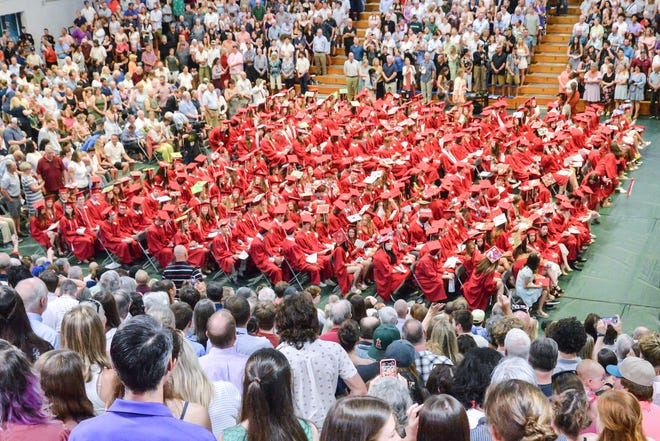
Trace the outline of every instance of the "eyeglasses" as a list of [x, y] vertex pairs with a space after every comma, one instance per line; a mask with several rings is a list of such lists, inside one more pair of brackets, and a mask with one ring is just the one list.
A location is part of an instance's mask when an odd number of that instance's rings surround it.
[[100, 311], [102, 307], [102, 304], [96, 300], [91, 298], [87, 299], [79, 300], [79, 304], [85, 304], [85, 303], [89, 304], [95, 308], [97, 314], [100, 314]]

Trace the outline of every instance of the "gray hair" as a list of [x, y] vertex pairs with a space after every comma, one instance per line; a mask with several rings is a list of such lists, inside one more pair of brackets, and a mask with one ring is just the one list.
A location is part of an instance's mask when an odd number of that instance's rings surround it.
[[396, 312], [393, 307], [388, 306], [381, 308], [378, 312], [378, 316], [382, 324], [387, 324], [396, 325], [398, 321], [398, 317]]
[[118, 273], [114, 270], [110, 270], [103, 273], [99, 279], [100, 291], [103, 292], [114, 292], [120, 288], [120, 277]]
[[6, 253], [2, 252], [4, 253], [0, 253], [0, 269], [4, 269], [8, 268], [11, 264], [10, 256]]
[[329, 318], [332, 322], [334, 326], [339, 326], [351, 317], [352, 309], [351, 303], [348, 300], [342, 299], [331, 306], [329, 313]]
[[60, 295], [70, 295], [70, 296], [75, 298], [77, 294], [78, 290], [78, 287], [74, 281], [69, 279], [66, 279], [61, 283], [59, 288], [60, 290]]
[[414, 319], [409, 319], [405, 321], [405, 322], [401, 330], [402, 336], [401, 334], [402, 339], [409, 341], [413, 345], [421, 343], [425, 341], [424, 331], [422, 323], [418, 320]]
[[491, 378], [491, 386], [510, 380], [521, 380], [537, 386], [537, 379], [534, 371], [527, 361], [523, 358], [512, 356], [503, 357], [493, 371]]
[[81, 267], [79, 266], [71, 266], [69, 269], [68, 274], [68, 278], [73, 279], [77, 279], [82, 280], [83, 276], [83, 272]]
[[406, 426], [408, 421], [407, 412], [408, 408], [413, 404], [408, 388], [405, 383], [394, 377], [383, 377], [372, 382], [368, 390], [368, 395], [385, 400], [390, 406], [395, 418], [397, 432], [402, 435]]
[[127, 291], [128, 293], [135, 292], [136, 292], [137, 288], [137, 282], [132, 278], [128, 276], [121, 276], [120, 279], [120, 289], [123, 290]]
[[40, 279], [36, 277], [26, 279], [22, 280], [16, 285], [15, 289], [22, 299], [27, 312], [33, 312], [39, 309], [39, 304], [41, 299], [48, 296], [48, 290], [45, 283]]
[[169, 308], [170, 300], [169, 296], [166, 292], [160, 291], [155, 291], [147, 294], [143, 296], [144, 311], [148, 313], [153, 307], [162, 306]]
[[57, 269], [59, 271], [64, 271], [69, 267], [70, 267], [69, 261], [65, 258], [57, 258], [53, 263], [53, 264]]
[[530, 350], [531, 342], [530, 338], [524, 330], [517, 328], [513, 328], [506, 333], [504, 344], [507, 356], [511, 356], [520, 357], [526, 360], [528, 359]]
[[157, 305], [151, 308], [146, 314], [152, 317], [163, 325], [164, 327], [174, 329], [175, 327], [175, 318], [174, 314], [169, 307], [166, 307], [161, 305]]
[[113, 294], [117, 307], [119, 315], [122, 319], [126, 317], [129, 311], [131, 304], [131, 297], [129, 291], [121, 289], [114, 292]]
[[274, 302], [276, 297], [275, 293], [273, 289], [269, 287], [265, 287], [258, 291], [258, 298], [259, 302], [265, 302], [270, 301]]
[[632, 348], [634, 344], [634, 340], [630, 335], [626, 334], [620, 334], [617, 338], [615, 345], [614, 351], [616, 354], [618, 360], [621, 361], [626, 358], [628, 354]]

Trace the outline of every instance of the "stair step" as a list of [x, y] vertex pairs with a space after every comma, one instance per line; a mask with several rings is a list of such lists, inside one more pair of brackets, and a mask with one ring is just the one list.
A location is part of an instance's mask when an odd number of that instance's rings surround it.
[[566, 69], [566, 63], [538, 63], [530, 66], [530, 72], [528, 76], [536, 72], [547, 73], [552, 73], [557, 75]]
[[558, 55], [543, 53], [539, 53], [534, 56], [534, 61], [543, 66], [547, 63], [561, 63], [565, 67], [567, 62], [567, 58], [565, 54]]
[[548, 85], [540, 85], [532, 84], [528, 83], [521, 87], [519, 91], [520, 95], [530, 95], [534, 96], [541, 95], [550, 95], [558, 93], [558, 86], [556, 85], [552, 86]]
[[569, 41], [570, 41], [571, 34], [569, 33], [553, 33], [543, 37], [543, 43], [541, 44], [548, 43], [562, 43], [566, 46], [567, 46]]
[[537, 47], [537, 53], [541, 54], [545, 54], [557, 56], [564, 55], [562, 56], [566, 57], [566, 45], [562, 44], [543, 43]]
[[335, 85], [345, 87], [346, 83], [346, 79], [343, 74], [337, 75], [327, 74], [329, 75], [316, 75], [315, 80], [322, 84], [327, 85]]
[[558, 24], [570, 24], [571, 26], [576, 23], [576, 21], [575, 17], [567, 15], [568, 16], [550, 16], [547, 21], [549, 25]]
[[[572, 34], [573, 30], [573, 24], [569, 23], [565, 24], [556, 23], [552, 23], [548, 25], [547, 34], [549, 35], [558, 32], [569, 34]], [[573, 18], [571, 19], [576, 21], [577, 23], [577, 18]]]

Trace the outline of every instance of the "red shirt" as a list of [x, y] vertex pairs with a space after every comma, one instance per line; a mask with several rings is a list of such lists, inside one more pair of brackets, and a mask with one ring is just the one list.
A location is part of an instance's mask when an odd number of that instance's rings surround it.
[[45, 182], [44, 188], [46, 193], [57, 193], [63, 186], [64, 188], [63, 180], [65, 168], [63, 163], [60, 157], [55, 156], [52, 161], [49, 161], [44, 157], [39, 160], [37, 166], [37, 172]]

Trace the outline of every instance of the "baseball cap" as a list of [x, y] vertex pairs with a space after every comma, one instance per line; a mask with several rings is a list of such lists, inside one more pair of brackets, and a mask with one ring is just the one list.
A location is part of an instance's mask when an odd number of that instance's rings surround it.
[[411, 366], [415, 361], [415, 349], [409, 341], [405, 340], [395, 340], [386, 349], [384, 358], [391, 358], [396, 360], [397, 366], [403, 368]]
[[641, 386], [649, 387], [653, 385], [655, 377], [655, 370], [652, 364], [649, 362], [640, 358], [634, 357], [627, 357], [618, 365], [607, 365], [606, 372], [618, 378], [625, 378], [625, 379]]
[[393, 325], [388, 324], [378, 326], [374, 332], [373, 341], [372, 345], [368, 351], [368, 355], [375, 360], [380, 360], [384, 358], [387, 347], [393, 342], [400, 339], [400, 331]]
[[485, 312], [480, 309], [476, 309], [472, 311], [473, 324], [479, 324], [483, 322], [485, 318]]

